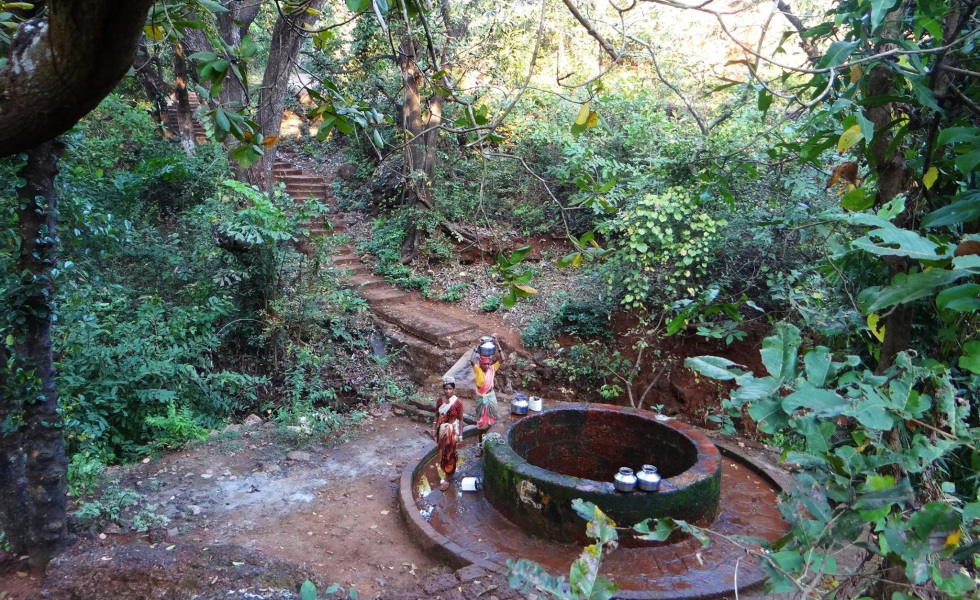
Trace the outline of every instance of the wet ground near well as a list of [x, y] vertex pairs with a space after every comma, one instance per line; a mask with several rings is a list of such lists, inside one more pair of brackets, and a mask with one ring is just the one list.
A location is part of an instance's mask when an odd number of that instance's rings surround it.
[[[556, 543], [527, 535], [492, 508], [482, 492], [462, 492], [458, 481], [465, 476], [482, 477], [481, 461], [477, 458], [475, 442], [468, 440], [460, 448], [461, 463], [450, 490], [439, 491], [439, 476], [435, 460], [430, 460], [418, 474], [413, 487], [416, 507], [434, 529], [465, 549], [496, 565], [503, 566], [508, 559], [531, 558], [544, 566], [554, 575], [567, 574], [569, 566], [582, 552], [581, 546]], [[744, 550], [716, 535], [712, 535], [710, 545], [704, 549], [696, 540], [689, 538], [659, 547], [619, 548], [604, 557], [602, 571], [625, 592], [642, 592], [649, 598], [695, 598], [720, 597], [761, 582], [764, 575]], [[723, 455], [721, 493], [719, 513], [708, 527], [712, 531], [725, 536], [742, 535], [775, 540], [787, 531], [787, 526], [780, 516], [777, 506], [777, 492], [768, 480], [735, 459]]]

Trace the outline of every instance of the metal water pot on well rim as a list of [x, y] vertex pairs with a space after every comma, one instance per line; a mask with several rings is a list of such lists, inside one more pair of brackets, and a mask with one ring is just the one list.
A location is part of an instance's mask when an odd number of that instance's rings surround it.
[[636, 474], [638, 487], [644, 491], [651, 492], [655, 492], [659, 490], [660, 484], [662, 479], [655, 466], [647, 464], [642, 466], [642, 470]]
[[526, 395], [522, 393], [516, 393], [511, 403], [511, 413], [515, 415], [526, 415], [529, 408], [529, 402]]
[[614, 477], [614, 486], [617, 491], [628, 493], [635, 491], [637, 483], [637, 478], [631, 468], [625, 467], [621, 467]]

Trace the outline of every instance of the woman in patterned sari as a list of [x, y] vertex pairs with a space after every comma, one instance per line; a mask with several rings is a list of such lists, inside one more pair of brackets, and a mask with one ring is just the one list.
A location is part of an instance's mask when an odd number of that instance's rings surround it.
[[439, 467], [446, 476], [441, 482], [440, 489], [444, 491], [449, 488], [452, 477], [456, 470], [458, 457], [457, 452], [457, 443], [462, 440], [463, 418], [463, 408], [462, 403], [455, 395], [455, 380], [449, 376], [443, 379], [443, 396], [436, 401], [435, 436], [438, 446]]

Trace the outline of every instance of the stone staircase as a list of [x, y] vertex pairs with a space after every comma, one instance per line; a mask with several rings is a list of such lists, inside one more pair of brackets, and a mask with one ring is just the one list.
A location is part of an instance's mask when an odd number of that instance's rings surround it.
[[[179, 135], [178, 117], [177, 104], [175, 98], [168, 104], [165, 117], [167, 129], [175, 135]], [[195, 140], [199, 143], [203, 143], [207, 141], [207, 134], [199, 119], [192, 119], [194, 127], [194, 134]], [[196, 92], [189, 95], [189, 104], [192, 115], [201, 105], [200, 98]]]
[[[397, 288], [387, 283], [383, 277], [376, 275], [374, 265], [368, 257], [358, 255], [350, 244], [343, 244], [332, 260], [349, 286], [369, 304], [385, 334], [399, 349], [397, 361], [406, 367], [406, 373], [418, 384], [437, 383], [443, 373], [448, 372], [485, 332], [480, 332], [476, 323], [447, 315], [414, 294]], [[328, 208], [327, 218], [314, 220], [307, 224], [307, 234], [311, 236], [339, 235], [347, 232], [347, 225], [333, 196], [329, 178], [305, 171], [284, 157], [277, 157], [274, 167], [274, 178], [285, 185], [286, 193], [299, 203], [313, 196]]]

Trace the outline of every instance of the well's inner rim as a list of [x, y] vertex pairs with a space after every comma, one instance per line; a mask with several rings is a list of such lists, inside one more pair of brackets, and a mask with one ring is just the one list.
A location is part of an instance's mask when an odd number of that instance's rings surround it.
[[654, 420], [619, 411], [558, 410], [525, 417], [511, 428], [508, 441], [512, 449], [529, 464], [560, 474], [602, 482], [610, 482], [621, 466], [638, 470], [645, 464], [655, 465], [663, 478], [675, 477], [694, 466], [698, 459], [697, 446], [681, 432]]

